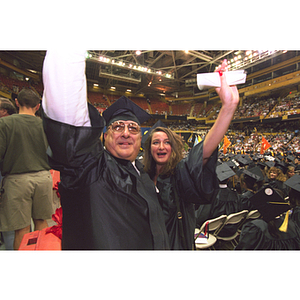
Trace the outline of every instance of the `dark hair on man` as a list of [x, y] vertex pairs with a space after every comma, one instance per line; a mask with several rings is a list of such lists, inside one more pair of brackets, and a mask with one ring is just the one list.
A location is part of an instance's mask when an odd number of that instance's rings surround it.
[[8, 99], [1, 97], [0, 98], [0, 109], [5, 109], [9, 115], [15, 114], [17, 112], [16, 108], [12, 102]]
[[41, 100], [38, 94], [31, 89], [29, 88], [23, 88], [19, 93], [17, 97], [17, 99], [19, 103], [20, 106], [24, 106], [28, 108], [33, 108], [40, 103]]
[[169, 129], [164, 127], [158, 127], [153, 129], [149, 135], [145, 143], [144, 148], [145, 149], [144, 154], [144, 169], [149, 175], [152, 180], [155, 176], [156, 170], [156, 164], [151, 154], [151, 145], [153, 134], [160, 131], [166, 133], [170, 142], [172, 150], [170, 158], [159, 175], [163, 175], [167, 176], [172, 175], [174, 171], [176, 166], [183, 158], [183, 152], [184, 146], [182, 138], [177, 134]]

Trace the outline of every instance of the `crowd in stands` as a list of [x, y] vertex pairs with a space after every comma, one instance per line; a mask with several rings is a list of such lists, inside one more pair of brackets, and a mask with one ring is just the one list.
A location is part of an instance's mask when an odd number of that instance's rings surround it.
[[297, 95], [292, 98], [288, 97], [284, 98], [281, 100], [280, 100], [278, 104], [271, 113], [270, 116], [270, 118], [280, 117], [288, 115], [298, 114], [300, 111], [300, 97]]
[[[234, 116], [234, 120], [253, 117], [270, 118], [280, 117], [286, 115], [290, 115], [300, 113], [300, 96], [296, 95], [294, 96], [276, 100], [272, 98], [255, 98], [243, 99], [242, 104], [237, 109]], [[193, 106], [192, 116], [196, 118], [208, 118], [214, 120], [216, 119], [220, 108], [220, 103], [213, 104], [209, 103], [205, 108], [203, 103], [198, 103], [194, 104], [190, 103], [166, 103], [158, 99], [153, 99], [147, 103], [146, 99], [130, 97], [131, 100], [149, 113], [153, 114], [168, 115], [189, 116]], [[91, 102], [95, 107], [99, 107], [105, 110], [109, 105], [108, 101], [100, 93], [89, 92], [88, 96]], [[111, 97], [110, 103], [113, 103], [118, 97]], [[149, 105], [151, 109], [150, 112]]]
[[41, 96], [42, 96], [43, 90], [43, 86], [42, 82], [38, 81], [30, 80], [26, 80], [26, 79], [25, 75], [23, 78], [24, 80], [13, 78], [0, 74], [0, 90], [4, 92], [9, 94], [13, 93], [16, 94], [24, 88], [31, 88]]
[[[273, 118], [291, 115], [300, 113], [300, 95], [296, 92], [281, 99], [277, 99], [265, 97], [260, 98], [258, 97], [242, 99], [241, 104], [237, 109], [234, 116], [234, 119], [240, 119], [252, 117]], [[217, 117], [220, 107], [220, 103], [207, 103], [207, 106], [202, 103], [184, 103], [176, 101], [165, 102], [160, 99], [147, 99], [129, 96], [130, 99], [149, 113], [154, 114], [166, 115], [191, 116], [197, 118], [208, 118], [213, 120]], [[24, 80], [13, 79], [2, 74], [0, 74], [0, 90], [9, 93], [13, 93], [17, 94], [23, 87], [31, 87], [41, 95], [43, 91], [43, 86], [41, 82], [37, 82], [32, 80], [28, 81]], [[88, 91], [88, 97], [91, 103], [101, 112], [118, 99], [119, 95], [106, 95], [96, 92]]]

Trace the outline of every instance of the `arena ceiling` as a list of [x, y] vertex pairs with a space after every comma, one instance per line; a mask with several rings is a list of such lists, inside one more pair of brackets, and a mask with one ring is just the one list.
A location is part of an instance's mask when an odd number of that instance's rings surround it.
[[[143, 95], [150, 98], [159, 96], [172, 97], [191, 96], [201, 93], [196, 84], [196, 77], [198, 73], [213, 72], [218, 65], [225, 59], [235, 62], [241, 55], [245, 57], [247, 51], [235, 50], [196, 51], [192, 50], [187, 51], [173, 50], [141, 50], [139, 54], [134, 50], [127, 50], [123, 51], [117, 50], [107, 51], [95, 50], [87, 51], [86, 72], [89, 87], [104, 93], [109, 93], [118, 92], [122, 94], [130, 92], [132, 96]], [[0, 67], [9, 68], [13, 66], [15, 71], [19, 70], [25, 74], [30, 74], [35, 78], [41, 78], [42, 66], [46, 51], [0, 51]], [[258, 65], [263, 66], [264, 62], [272, 57], [288, 55], [285, 51], [273, 51], [270, 55], [259, 60], [254, 60], [246, 66], [248, 67]], [[246, 68], [242, 63], [236, 69]]]

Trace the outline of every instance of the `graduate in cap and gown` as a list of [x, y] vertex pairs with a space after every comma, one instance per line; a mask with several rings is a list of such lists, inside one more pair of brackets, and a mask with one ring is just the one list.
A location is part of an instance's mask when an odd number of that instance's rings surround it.
[[249, 221], [243, 225], [239, 238], [239, 242], [235, 249], [236, 250], [300, 250], [300, 228], [296, 222], [289, 217], [289, 211], [291, 207], [290, 203], [283, 198], [282, 193], [278, 190], [276, 190], [270, 186], [263, 186], [260, 191], [250, 198], [254, 208], [260, 212], [261, 218]]
[[[241, 211], [241, 202], [238, 195], [237, 191], [233, 189], [228, 186], [229, 180], [237, 174], [229, 167], [227, 163], [224, 163], [217, 166], [216, 171], [219, 182], [219, 189], [215, 199], [213, 201], [210, 213], [210, 219], [218, 217], [224, 214], [227, 215]], [[238, 225], [232, 224], [226, 226], [226, 228], [220, 232], [222, 237], [230, 236], [236, 232], [237, 226]]]
[[300, 225], [300, 176], [299, 174], [295, 174], [286, 181], [285, 184], [289, 189], [289, 201], [291, 205], [292, 209], [291, 210], [291, 219], [297, 223], [299, 227]]
[[[140, 250], [169, 249], [168, 237], [161, 208], [159, 204], [155, 185], [143, 169], [141, 164], [136, 158], [141, 146], [141, 132], [140, 125], [151, 116], [127, 98], [123, 96], [103, 112], [103, 118], [98, 112], [87, 100], [85, 69], [85, 51], [74, 53], [59, 51], [47, 51], [43, 69], [44, 92], [43, 96], [44, 122], [44, 127], [49, 143], [48, 155], [50, 164], [53, 169], [60, 171], [61, 179], [59, 186], [63, 216], [62, 227], [62, 250]], [[104, 147], [99, 139], [106, 124]]]
[[263, 186], [264, 182], [264, 176], [261, 170], [258, 166], [256, 166], [250, 169], [244, 169], [241, 174], [240, 177], [241, 184], [244, 192], [239, 195], [239, 198], [241, 202], [241, 209], [250, 211], [253, 210], [253, 206], [249, 199]]
[[287, 178], [286, 177], [281, 169], [275, 165], [268, 170], [267, 174], [268, 180], [265, 182], [269, 185], [276, 189], [277, 189], [281, 190], [284, 194], [284, 196], [287, 196], [288, 192], [288, 191], [284, 184]]
[[217, 148], [229, 126], [239, 101], [239, 95], [236, 86], [228, 86], [226, 79], [223, 73], [227, 68], [227, 61], [225, 60], [217, 71], [219, 71], [221, 83], [221, 88], [215, 88], [220, 97], [222, 104], [218, 117], [213, 126], [203, 141], [191, 148], [187, 157], [183, 158], [183, 145], [181, 137], [165, 127], [157, 127], [150, 132], [145, 143], [144, 154], [144, 170], [147, 172], [158, 188], [164, 213], [170, 244], [170, 249], [175, 250], [192, 250], [194, 243], [194, 233], [196, 224], [194, 204], [199, 205], [211, 202], [215, 195], [218, 189], [218, 183], [216, 175]]

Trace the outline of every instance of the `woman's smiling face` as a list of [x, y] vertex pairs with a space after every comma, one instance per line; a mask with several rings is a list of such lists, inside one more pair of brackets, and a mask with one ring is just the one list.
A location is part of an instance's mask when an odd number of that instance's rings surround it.
[[276, 179], [276, 178], [278, 175], [279, 174], [275, 171], [273, 169], [270, 173], [270, 179]]
[[166, 164], [169, 159], [171, 155], [172, 149], [169, 139], [166, 133], [161, 131], [159, 131], [154, 133], [152, 137], [151, 148], [151, 153], [153, 158], [156, 163], [157, 164], [162, 165]]

